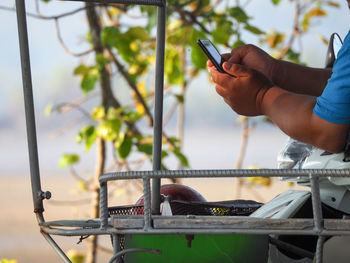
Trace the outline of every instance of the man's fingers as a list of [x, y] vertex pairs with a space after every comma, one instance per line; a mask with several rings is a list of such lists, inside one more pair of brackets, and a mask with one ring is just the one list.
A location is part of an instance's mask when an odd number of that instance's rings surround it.
[[207, 60], [207, 67], [209, 68], [214, 66], [212, 62], [209, 60]]
[[226, 93], [228, 93], [227, 89], [226, 89], [219, 85], [216, 85], [215, 88], [217, 93], [221, 96], [225, 98], [228, 94]]
[[249, 44], [247, 45], [240, 46], [236, 48], [234, 48], [231, 52], [231, 56], [229, 60], [227, 61], [235, 64], [241, 64], [242, 60], [250, 51], [251, 50], [256, 46]]
[[231, 53], [223, 53], [225, 54], [221, 54], [221, 58], [222, 57], [224, 61], [228, 61], [231, 57]]
[[238, 64], [233, 64], [228, 62], [224, 62], [223, 67], [224, 70], [228, 73], [235, 76], [239, 77], [243, 77], [247, 76], [251, 74], [251, 70], [245, 66]]
[[225, 73], [221, 73], [214, 67], [213, 66], [210, 70], [210, 74], [212, 78], [212, 81], [222, 86], [226, 86], [224, 84], [228, 82], [232, 77]]

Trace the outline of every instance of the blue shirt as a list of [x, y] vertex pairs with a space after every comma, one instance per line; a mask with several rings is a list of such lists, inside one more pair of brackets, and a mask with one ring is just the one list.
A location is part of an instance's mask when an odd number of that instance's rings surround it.
[[327, 84], [321, 96], [317, 98], [317, 101], [313, 111], [317, 116], [327, 121], [338, 124], [350, 124], [350, 30], [345, 39], [342, 47], [338, 53], [337, 58], [333, 65], [332, 75]]

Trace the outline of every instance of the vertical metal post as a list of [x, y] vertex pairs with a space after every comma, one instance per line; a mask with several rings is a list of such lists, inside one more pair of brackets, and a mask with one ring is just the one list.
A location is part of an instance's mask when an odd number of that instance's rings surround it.
[[[153, 135], [154, 133], [153, 146], [153, 171], [161, 170], [162, 141], [163, 109], [163, 97], [164, 75], [164, 65], [165, 43], [165, 35], [166, 13], [166, 0], [163, 1], [164, 4], [157, 9], [157, 32], [156, 55], [156, 62], [155, 85], [155, 98], [154, 121], [154, 128]], [[152, 179], [152, 214], [160, 214], [160, 191], [161, 179]]]
[[[116, 234], [114, 234], [112, 235], [113, 243], [113, 253], [114, 255], [121, 251], [120, 242], [120, 236]], [[114, 263], [122, 263], [122, 261], [121, 257], [119, 257], [115, 259]]]
[[315, 259], [315, 263], [322, 263], [323, 261], [323, 250], [325, 238], [324, 236], [319, 236], [317, 241], [316, 250]]
[[16, 0], [16, 6], [18, 29], [20, 53], [21, 60], [22, 78], [24, 98], [25, 110], [26, 123], [28, 147], [30, 167], [30, 172], [32, 188], [32, 194], [34, 206], [34, 212], [37, 213], [39, 222], [44, 221], [42, 213], [44, 211], [42, 199], [42, 195], [39, 166], [36, 131], [34, 106], [32, 84], [29, 51], [26, 16], [25, 0]]
[[143, 177], [143, 182], [144, 200], [144, 230], [148, 230], [151, 226], [151, 211], [150, 206], [150, 178], [146, 177]]
[[315, 262], [318, 263], [322, 263], [323, 256], [323, 252], [324, 238], [321, 234], [322, 234], [323, 227], [323, 223], [322, 208], [320, 194], [319, 182], [319, 178], [317, 175], [311, 174], [310, 173], [309, 178], [311, 183], [312, 201], [313, 214], [314, 222], [314, 227], [315, 231], [319, 234], [317, 242], [315, 257]]
[[106, 229], [108, 225], [108, 195], [107, 182], [104, 182], [100, 184], [100, 212], [101, 224], [100, 228], [102, 229]]
[[323, 230], [323, 222], [322, 209], [320, 196], [319, 181], [319, 177], [316, 175], [310, 174], [309, 176], [311, 184], [312, 202], [313, 214], [315, 231], [320, 232]]

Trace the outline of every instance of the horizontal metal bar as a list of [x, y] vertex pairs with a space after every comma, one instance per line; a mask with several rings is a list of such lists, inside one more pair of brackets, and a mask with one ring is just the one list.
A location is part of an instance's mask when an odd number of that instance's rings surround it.
[[116, 4], [135, 5], [144, 5], [157, 6], [161, 7], [165, 6], [164, 1], [166, 0], [61, 0], [63, 1], [82, 2], [86, 2], [100, 4]]
[[320, 233], [313, 230], [292, 230], [260, 229], [215, 229], [217, 230], [209, 229], [150, 229], [146, 231], [142, 229], [124, 229], [122, 230], [109, 227], [103, 230], [99, 229], [78, 229], [72, 230], [52, 228], [48, 228], [42, 227], [42, 231], [48, 234], [54, 235], [65, 236], [99, 235], [124, 234], [146, 235], [149, 234], [165, 235], [163, 234], [205, 234], [212, 235], [221, 234], [226, 235], [236, 234], [259, 235], [309, 235], [320, 236], [318, 235], [327, 236], [350, 236], [350, 230], [342, 230], [332, 231], [324, 230]]
[[100, 227], [101, 221], [102, 220], [96, 219], [85, 219], [87, 220], [82, 219], [80, 220], [59, 220], [43, 222], [38, 225], [40, 226], [44, 226], [49, 227], [47, 226], [54, 227], [85, 227], [96, 228]]
[[214, 216], [210, 217], [206, 216], [195, 216], [191, 217], [171, 216], [167, 217], [162, 217], [154, 218], [153, 223], [155, 229], [174, 229], [178, 228], [183, 229], [260, 229], [291, 230], [312, 230], [314, 226], [314, 219], [267, 219], [247, 217], [238, 217]]
[[350, 169], [303, 169], [299, 170], [293, 169], [259, 169], [255, 170], [249, 169], [238, 169], [236, 170], [179, 170], [157, 171], [141, 171], [121, 172], [109, 173], [103, 174], [100, 178], [100, 183], [114, 180], [139, 179], [143, 177], [156, 178], [207, 178], [244, 177], [309, 177], [310, 174], [316, 174], [320, 177], [350, 177]]
[[[199, 216], [175, 216], [171, 217], [157, 216], [153, 216], [153, 223], [154, 227], [145, 231], [141, 228], [128, 229], [127, 223], [131, 226], [135, 226], [135, 224], [142, 226], [143, 216], [113, 216], [111, 222], [114, 223], [117, 217], [120, 221], [124, 219], [123, 228], [119, 229], [110, 226], [103, 230], [95, 228], [87, 229], [84, 223], [80, 229], [63, 229], [41, 226], [42, 230], [49, 234], [68, 236], [93, 235], [118, 234], [150, 234], [148, 233], [160, 234], [240, 234], [244, 233], [249, 234], [277, 234], [300, 235], [323, 235], [327, 236], [338, 235], [350, 235], [350, 220], [346, 219], [324, 219], [324, 230], [320, 232], [314, 229], [313, 219], [268, 219], [245, 217]], [[83, 220], [79, 220], [76, 225]]]

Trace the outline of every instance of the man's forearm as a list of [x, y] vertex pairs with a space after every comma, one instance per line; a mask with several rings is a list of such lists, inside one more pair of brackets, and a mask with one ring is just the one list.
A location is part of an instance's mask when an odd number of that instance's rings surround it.
[[272, 79], [275, 84], [283, 89], [293, 92], [293, 93], [304, 94], [318, 97], [321, 95], [327, 83], [327, 81], [331, 75], [331, 69], [326, 69], [312, 68], [303, 66], [293, 63], [281, 60], [277, 60], [273, 69]]
[[349, 125], [341, 125], [328, 122], [316, 116], [313, 112], [313, 108], [317, 99], [312, 96], [296, 94], [281, 89], [277, 87], [272, 87], [265, 93], [262, 104], [262, 111], [284, 132], [293, 138], [313, 145], [331, 152], [338, 152], [343, 149], [346, 139]]

